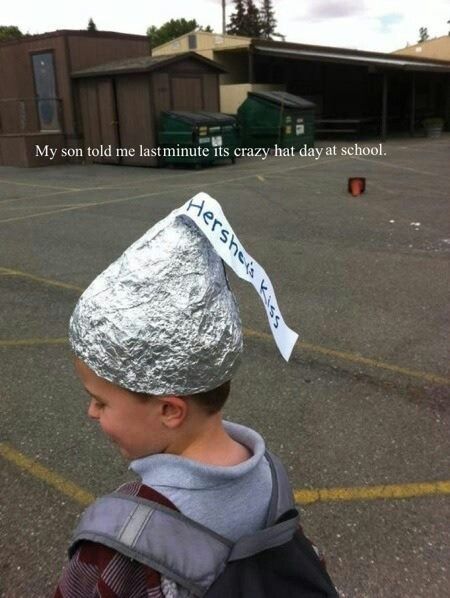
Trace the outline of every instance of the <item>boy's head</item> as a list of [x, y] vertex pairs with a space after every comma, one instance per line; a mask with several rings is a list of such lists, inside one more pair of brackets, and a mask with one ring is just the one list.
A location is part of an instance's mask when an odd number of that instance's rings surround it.
[[119, 447], [123, 455], [131, 459], [162, 452], [183, 453], [184, 448], [206, 429], [211, 429], [221, 417], [220, 411], [229, 393], [229, 381], [238, 367], [242, 350], [242, 329], [237, 302], [228, 284], [223, 262], [207, 239], [190, 220], [172, 213], [149, 230], [93, 281], [80, 298], [70, 320], [69, 337], [76, 359], [76, 370], [92, 399], [88, 414], [99, 422], [103, 430]]
[[181, 454], [187, 446], [191, 444], [199, 433], [213, 420], [221, 417], [220, 412], [230, 392], [230, 381], [226, 382], [216, 389], [188, 396], [179, 396], [172, 394], [161, 396], [133, 392], [101, 378], [76, 356], [75, 361], [75, 369], [90, 399], [88, 415], [99, 423], [103, 431], [118, 447], [123, 456], [128, 459], [135, 459], [154, 454], [167, 452]]

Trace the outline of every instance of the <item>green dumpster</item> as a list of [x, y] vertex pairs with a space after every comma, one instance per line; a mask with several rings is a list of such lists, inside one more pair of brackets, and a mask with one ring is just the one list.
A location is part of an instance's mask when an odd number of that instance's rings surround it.
[[276, 143], [278, 147], [293, 147], [297, 149], [304, 146], [313, 147], [314, 143], [314, 116], [315, 104], [301, 97], [282, 91], [263, 91], [259, 92], [249, 92], [247, 98], [240, 106], [237, 113], [241, 134], [241, 144], [245, 147], [274, 147]]
[[238, 145], [237, 121], [234, 117], [226, 114], [201, 111], [197, 112], [179, 111], [165, 111], [161, 116], [158, 135], [160, 158], [160, 164], [192, 164], [197, 166], [208, 165], [225, 160], [231, 160], [234, 164], [235, 160], [234, 150]]

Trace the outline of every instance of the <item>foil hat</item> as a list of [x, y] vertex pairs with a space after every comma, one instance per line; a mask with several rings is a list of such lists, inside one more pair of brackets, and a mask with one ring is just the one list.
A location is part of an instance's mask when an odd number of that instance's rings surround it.
[[229, 286], [223, 262], [204, 235], [189, 218], [172, 213], [151, 228], [93, 281], [80, 298], [70, 319], [69, 338], [74, 353], [100, 377], [132, 391], [157, 395], [172, 394], [186, 395], [213, 389], [232, 378], [239, 364], [243, 346], [243, 335], [237, 302]]

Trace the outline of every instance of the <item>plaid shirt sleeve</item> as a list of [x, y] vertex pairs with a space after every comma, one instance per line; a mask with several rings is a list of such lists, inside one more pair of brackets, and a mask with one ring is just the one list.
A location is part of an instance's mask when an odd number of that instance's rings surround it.
[[[98, 543], [83, 540], [65, 568], [59, 581], [54, 598], [164, 598], [161, 583], [161, 577], [158, 572], [147, 566], [129, 558], [110, 548]], [[154, 490], [137, 482], [120, 486], [119, 491], [131, 495], [139, 496], [158, 502], [176, 510], [175, 506], [166, 498]]]

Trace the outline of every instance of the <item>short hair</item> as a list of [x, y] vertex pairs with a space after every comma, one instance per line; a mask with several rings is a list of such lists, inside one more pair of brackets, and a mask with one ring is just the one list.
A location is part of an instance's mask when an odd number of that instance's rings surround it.
[[231, 381], [226, 381], [225, 383], [211, 390], [193, 394], [186, 397], [187, 399], [191, 400], [205, 412], [206, 414], [211, 415], [218, 413], [223, 407], [230, 393]]
[[[219, 412], [223, 407], [230, 394], [231, 382], [230, 380], [220, 385], [220, 386], [210, 390], [188, 395], [182, 395], [181, 398], [192, 401], [207, 415], [213, 415]], [[143, 400], [148, 400], [155, 397], [155, 395], [135, 392], [134, 394]]]

